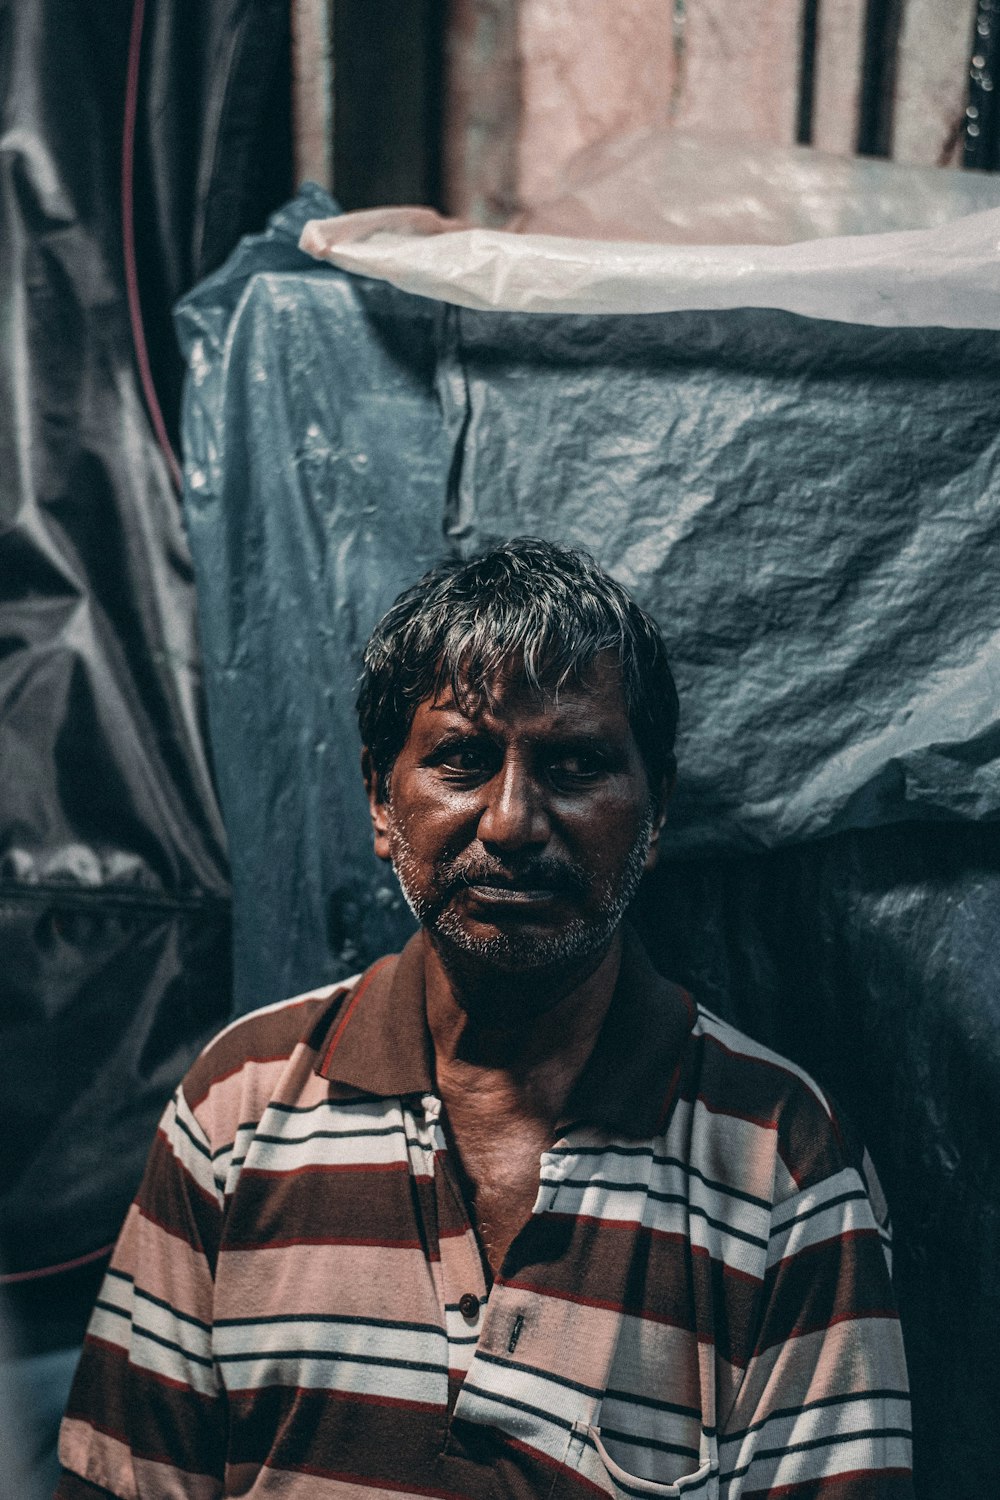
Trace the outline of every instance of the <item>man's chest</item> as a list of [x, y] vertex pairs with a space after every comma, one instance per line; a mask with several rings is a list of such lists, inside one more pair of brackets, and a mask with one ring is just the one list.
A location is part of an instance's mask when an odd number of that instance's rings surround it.
[[666, 1484], [703, 1466], [716, 1419], [711, 1350], [706, 1360], [705, 1289], [693, 1233], [686, 1172], [661, 1149], [576, 1135], [534, 1158], [528, 1210], [523, 1190], [507, 1262], [490, 1290], [436, 1101], [428, 1096], [421, 1102], [369, 1100], [260, 1121], [231, 1190], [215, 1280], [214, 1355], [229, 1397], [233, 1463], [289, 1465], [300, 1452], [327, 1454], [333, 1470], [390, 1486], [390, 1480], [446, 1489], [441, 1464], [472, 1464], [457, 1491], [479, 1494], [476, 1483], [513, 1461], [551, 1473], [554, 1468], [615, 1493], [614, 1469]]
[[491, 1279], [497, 1275], [512, 1244], [531, 1217], [540, 1191], [540, 1162], [554, 1139], [549, 1121], [527, 1118], [513, 1110], [502, 1112], [463, 1097], [445, 1104], [445, 1117], [449, 1151], [438, 1159], [437, 1170], [441, 1190], [451, 1187], [460, 1192], [481, 1251], [491, 1269]]

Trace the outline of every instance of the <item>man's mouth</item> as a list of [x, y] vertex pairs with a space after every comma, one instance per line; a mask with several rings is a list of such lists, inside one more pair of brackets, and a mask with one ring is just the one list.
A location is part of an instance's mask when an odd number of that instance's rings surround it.
[[486, 904], [497, 904], [506, 906], [539, 904], [553, 901], [560, 893], [558, 889], [550, 885], [541, 886], [524, 883], [512, 883], [490, 880], [469, 882], [465, 888], [476, 901]]
[[465, 891], [475, 905], [507, 908], [530, 907], [550, 904], [565, 896], [571, 896], [579, 890], [580, 882], [573, 869], [551, 863], [544, 864], [534, 863], [519, 869], [492, 868], [484, 863], [471, 863], [464, 869], [457, 872], [456, 889]]

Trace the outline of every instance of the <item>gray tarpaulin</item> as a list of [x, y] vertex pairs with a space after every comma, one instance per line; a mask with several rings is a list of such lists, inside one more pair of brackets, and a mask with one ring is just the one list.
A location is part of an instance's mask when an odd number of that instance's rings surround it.
[[[1000, 689], [997, 474], [1000, 344], [988, 327], [924, 327], [904, 318], [852, 323], [737, 305], [640, 314], [476, 311], [318, 265], [295, 248], [304, 221], [334, 212], [319, 190], [311, 189], [180, 307], [179, 325], [191, 368], [186, 404], [187, 520], [197, 573], [211, 729], [233, 867], [238, 1005], [248, 1008], [350, 972], [399, 941], [410, 924], [392, 881], [371, 855], [352, 707], [360, 651], [370, 627], [398, 590], [442, 552], [470, 553], [497, 537], [528, 532], [587, 546], [657, 616], [671, 649], [682, 698], [680, 777], [663, 867], [636, 909], [658, 963], [747, 1030], [796, 1057], [835, 1091], [868, 1139], [895, 1211], [899, 1289], [914, 1383], [920, 1494], [976, 1500], [994, 1484], [1000, 1452], [982, 1381], [998, 1340], [998, 1186], [989, 1159], [1000, 1095], [1000, 838]], [[947, 298], [947, 256], [935, 267], [934, 307]], [[782, 275], [779, 247], [770, 247], [769, 275]]]

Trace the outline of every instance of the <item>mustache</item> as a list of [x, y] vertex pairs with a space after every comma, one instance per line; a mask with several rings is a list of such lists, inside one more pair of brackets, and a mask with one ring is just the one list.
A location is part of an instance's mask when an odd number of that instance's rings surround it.
[[443, 884], [449, 894], [462, 888], [477, 885], [550, 891], [568, 894], [582, 894], [587, 888], [586, 874], [572, 861], [540, 857], [532, 857], [506, 863], [483, 856], [475, 856], [460, 860], [451, 860], [441, 873]]

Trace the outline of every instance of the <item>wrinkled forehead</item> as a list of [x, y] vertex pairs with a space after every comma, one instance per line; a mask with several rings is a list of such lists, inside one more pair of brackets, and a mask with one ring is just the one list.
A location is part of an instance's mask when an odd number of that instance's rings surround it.
[[440, 662], [433, 690], [424, 701], [428, 708], [454, 708], [465, 717], [474, 720], [486, 714], [497, 717], [554, 710], [567, 700], [583, 697], [609, 710], [625, 712], [625, 698], [621, 668], [616, 652], [605, 650], [573, 668], [541, 665], [534, 669], [518, 654], [495, 664], [484, 674], [474, 663], [460, 662], [455, 668]]

